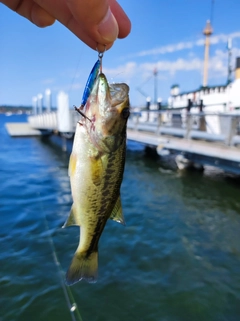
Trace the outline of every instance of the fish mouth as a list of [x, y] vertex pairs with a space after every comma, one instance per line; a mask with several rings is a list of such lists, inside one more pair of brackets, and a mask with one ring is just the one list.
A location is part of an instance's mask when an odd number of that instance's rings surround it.
[[89, 138], [92, 143], [100, 153], [108, 153], [116, 150], [123, 141], [125, 136], [126, 125], [129, 114], [129, 97], [128, 95], [129, 89], [128, 85], [121, 83], [116, 83], [109, 85], [106, 76], [102, 73], [100, 73], [96, 80], [93, 88], [87, 102], [86, 109], [86, 115], [90, 121], [85, 120], [84, 123]]
[[120, 104], [127, 100], [129, 91], [129, 86], [124, 83], [114, 83], [109, 86], [111, 98], [111, 102], [112, 106], [115, 106]]
[[104, 99], [105, 103], [102, 109], [103, 114], [101, 111], [101, 104], [100, 107], [100, 114], [102, 114], [102, 115], [108, 111], [115, 109], [119, 113], [121, 113], [124, 108], [125, 108], [127, 104], [129, 105], [128, 99], [129, 88], [127, 84], [123, 83], [115, 83], [109, 84], [105, 76], [102, 72], [99, 76], [99, 86], [98, 97], [103, 97], [104, 95]]
[[98, 113], [102, 117], [107, 117], [108, 112], [115, 110], [115, 112], [121, 113], [124, 108], [129, 104], [129, 97], [128, 99], [129, 87], [124, 83], [114, 83], [109, 85], [106, 76], [102, 73], [100, 73], [96, 80], [95, 84], [90, 95], [86, 108], [86, 112], [90, 115]]

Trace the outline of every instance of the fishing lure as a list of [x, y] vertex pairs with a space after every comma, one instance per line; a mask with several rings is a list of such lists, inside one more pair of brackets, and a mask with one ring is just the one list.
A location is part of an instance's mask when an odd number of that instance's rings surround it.
[[86, 84], [82, 98], [80, 109], [83, 109], [91, 92], [96, 79], [99, 73], [99, 71], [102, 72], [102, 62], [103, 52], [98, 52], [98, 59], [94, 65], [91, 71], [87, 81]]
[[88, 78], [84, 91], [82, 98], [80, 109], [84, 109], [83, 108], [85, 105], [90, 94], [94, 84], [99, 72], [101, 64], [101, 60], [99, 58], [93, 67]]
[[91, 121], [82, 111], [90, 95], [96, 79], [100, 71], [101, 74], [102, 70], [102, 58], [104, 53], [102, 52], [98, 52], [98, 59], [94, 65], [90, 73], [87, 81], [85, 87], [83, 94], [81, 103], [80, 107], [76, 108], [78, 107], [74, 106], [75, 110], [79, 113], [85, 118], [86, 118], [90, 121]]

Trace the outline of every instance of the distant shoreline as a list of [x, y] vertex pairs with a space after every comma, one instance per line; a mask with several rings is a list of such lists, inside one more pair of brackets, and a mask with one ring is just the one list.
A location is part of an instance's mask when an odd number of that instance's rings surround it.
[[[1, 105], [0, 108], [0, 114], [12, 113], [13, 114], [28, 114], [32, 112], [32, 106], [15, 106]], [[43, 112], [45, 110], [44, 106], [43, 108]], [[52, 110], [55, 110], [55, 108], [52, 108]]]
[[0, 106], [0, 114], [3, 114], [11, 112], [13, 114], [26, 113], [26, 114], [32, 111], [32, 107], [28, 106], [10, 106], [2, 105], [4, 106]]

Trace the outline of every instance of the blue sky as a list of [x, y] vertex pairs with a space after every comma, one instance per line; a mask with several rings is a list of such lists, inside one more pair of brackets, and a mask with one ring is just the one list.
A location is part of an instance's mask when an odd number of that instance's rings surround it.
[[[154, 68], [158, 68], [158, 96], [167, 101], [172, 84], [179, 84], [182, 91], [186, 91], [198, 88], [202, 83], [202, 68], [204, 48], [202, 31], [206, 25], [206, 20], [210, 18], [211, 0], [118, 0], [132, 21], [132, 32], [127, 38], [116, 41], [113, 47], [103, 57], [103, 70], [110, 82], [126, 82], [130, 87], [130, 98], [132, 106], [144, 105], [146, 98], [137, 88], [148, 96], [154, 97], [154, 87], [153, 72]], [[56, 105], [56, 95], [61, 89], [70, 95], [70, 105], [79, 105], [86, 81], [90, 71], [97, 58], [97, 53], [85, 45], [67, 29], [57, 22], [53, 26], [43, 29], [38, 28], [0, 3], [0, 104], [17, 105], [32, 105], [32, 97], [50, 88], [53, 95], [53, 105]], [[213, 25], [214, 33], [211, 38], [209, 76], [208, 85], [216, 85], [225, 83], [227, 78], [227, 52], [226, 47], [228, 36], [232, 37], [233, 49], [233, 68], [235, 64], [235, 57], [240, 55], [240, 0], [215, 0], [214, 5]]]

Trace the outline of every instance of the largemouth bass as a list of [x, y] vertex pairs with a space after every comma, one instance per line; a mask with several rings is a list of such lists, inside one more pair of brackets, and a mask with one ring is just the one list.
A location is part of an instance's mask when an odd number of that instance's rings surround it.
[[70, 266], [66, 275], [66, 281], [69, 286], [83, 279], [89, 282], [95, 282], [97, 277], [98, 263], [98, 242], [107, 221], [110, 218], [120, 223], [124, 224], [120, 195], [120, 187], [122, 181], [125, 161], [126, 139], [126, 127], [129, 114], [129, 88], [125, 83], [108, 85], [107, 79], [103, 73], [100, 73], [95, 82], [85, 107], [84, 116], [81, 121], [77, 124], [69, 166], [69, 172], [73, 202], [70, 214], [64, 226], [75, 225], [80, 225], [80, 241]]

